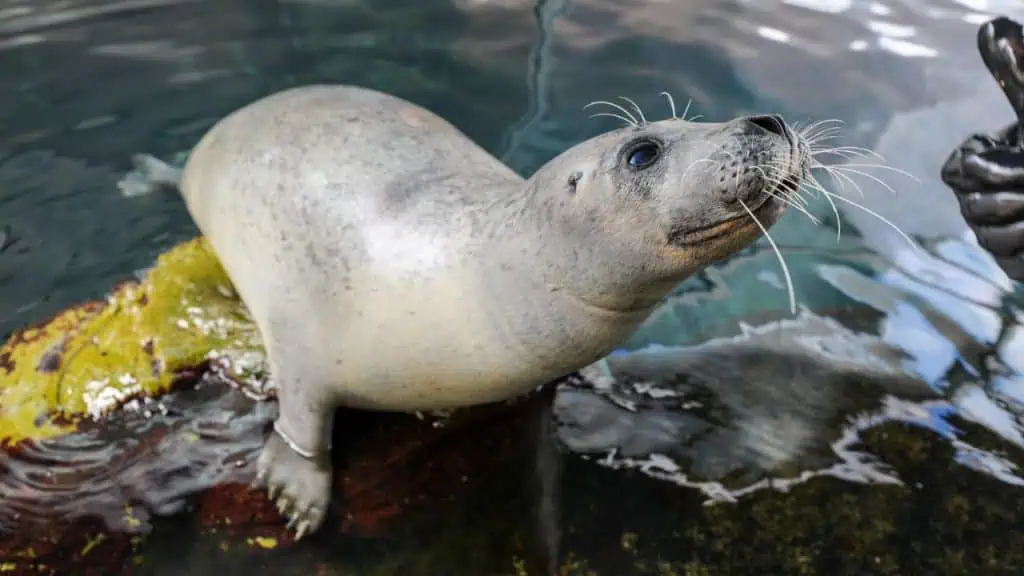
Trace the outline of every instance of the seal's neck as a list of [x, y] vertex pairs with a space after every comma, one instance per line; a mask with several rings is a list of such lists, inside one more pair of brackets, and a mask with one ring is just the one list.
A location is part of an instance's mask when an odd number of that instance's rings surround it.
[[543, 371], [552, 379], [599, 359], [624, 343], [646, 319], [677, 282], [655, 276], [649, 263], [642, 255], [632, 253], [603, 236], [598, 226], [574, 226], [564, 218], [556, 196], [525, 188], [533, 184], [520, 182], [488, 190], [487, 199], [476, 207], [484, 213], [473, 215], [466, 220], [474, 222], [473, 238], [469, 247], [476, 251], [470, 269], [480, 290], [489, 296], [480, 300], [496, 336], [508, 348], [519, 350], [525, 363]]
[[526, 189], [500, 191], [499, 196], [507, 200], [500, 209], [504, 213], [498, 218], [489, 217], [486, 221], [499, 222], [497, 231], [489, 235], [493, 243], [489, 250], [495, 257], [494, 263], [502, 269], [528, 279], [534, 284], [587, 308], [629, 315], [650, 313], [659, 303], [685, 276], [666, 274], [651, 260], [654, 250], [610, 235], [596, 223], [579, 216], [566, 214], [568, 200], [540, 187], [532, 178], [523, 185]]

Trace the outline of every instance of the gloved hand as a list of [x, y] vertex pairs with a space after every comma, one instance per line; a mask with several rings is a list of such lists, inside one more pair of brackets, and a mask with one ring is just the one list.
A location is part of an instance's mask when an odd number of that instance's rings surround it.
[[1001, 16], [981, 26], [978, 35], [978, 45], [983, 61], [1002, 88], [1018, 117], [1017, 122], [994, 134], [976, 134], [969, 137], [948, 157], [941, 170], [941, 178], [954, 192], [959, 202], [962, 215], [982, 246], [992, 254], [1008, 276], [1024, 282], [1024, 149], [1021, 136], [1022, 119], [1024, 111], [1024, 31], [1020, 24]]

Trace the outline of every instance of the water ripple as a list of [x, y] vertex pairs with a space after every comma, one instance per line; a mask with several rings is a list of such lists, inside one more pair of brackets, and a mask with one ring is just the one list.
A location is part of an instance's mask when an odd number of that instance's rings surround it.
[[559, 390], [555, 409], [561, 442], [605, 467], [635, 469], [652, 477], [701, 490], [712, 501], [732, 501], [761, 489], [787, 490], [794, 485], [823, 475], [866, 484], [901, 484], [888, 465], [860, 447], [861, 437], [868, 430], [893, 422], [927, 429], [950, 442], [957, 462], [1013, 485], [1024, 485], [1022, 454], [997, 453], [975, 445], [948, 420], [958, 416], [982, 424], [986, 429], [1020, 445], [1022, 426], [1020, 411], [995, 408], [979, 387], [950, 399], [905, 368], [906, 352], [873, 334], [852, 331], [833, 319], [805, 311], [798, 317], [747, 328], [738, 336], [718, 338], [692, 347], [654, 346], [613, 355]]
[[218, 485], [251, 481], [253, 457], [262, 445], [265, 428], [272, 419], [275, 404], [250, 401], [242, 393], [222, 383], [208, 381], [188, 390], [175, 392], [158, 401], [138, 402], [128, 407], [122, 416], [67, 436], [36, 442], [26, 442], [13, 451], [0, 451], [0, 527], [17, 525], [19, 530], [98, 516], [112, 532], [142, 533], [150, 531], [150, 513], [169, 514], [182, 510], [189, 496]]

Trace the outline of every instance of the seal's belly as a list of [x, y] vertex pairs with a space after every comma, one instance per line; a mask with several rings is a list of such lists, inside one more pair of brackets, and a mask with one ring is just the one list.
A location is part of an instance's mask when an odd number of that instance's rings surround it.
[[499, 319], [489, 317], [474, 295], [470, 282], [450, 280], [425, 286], [386, 287], [358, 297], [361, 310], [350, 317], [335, 353], [336, 378], [344, 391], [343, 403], [355, 408], [403, 411], [448, 408], [500, 401], [526, 392], [558, 376], [546, 373], [517, 345], [502, 338], [495, 326], [500, 325]]
[[428, 338], [411, 338], [409, 334], [394, 333], [383, 324], [380, 330], [367, 330], [360, 342], [345, 346], [341, 369], [337, 375], [345, 391], [343, 403], [355, 408], [403, 411], [460, 407], [504, 400], [529, 391], [550, 379], [531, 367], [528, 358], [519, 358], [478, 337], [474, 343], [453, 331], [437, 327]]

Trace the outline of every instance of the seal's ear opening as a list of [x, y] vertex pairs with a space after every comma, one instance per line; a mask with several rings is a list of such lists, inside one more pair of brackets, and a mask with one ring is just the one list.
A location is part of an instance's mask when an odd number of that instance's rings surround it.
[[575, 171], [569, 176], [568, 181], [568, 188], [570, 194], [575, 194], [577, 190], [577, 185], [584, 175], [579, 171]]

